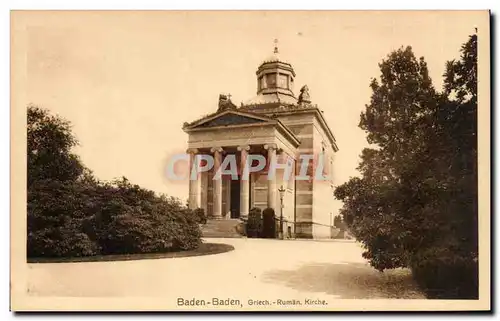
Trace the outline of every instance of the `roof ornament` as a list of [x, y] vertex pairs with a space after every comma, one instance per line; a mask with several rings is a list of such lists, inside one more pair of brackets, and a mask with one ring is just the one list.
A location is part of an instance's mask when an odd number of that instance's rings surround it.
[[274, 54], [278, 54], [279, 53], [278, 46], [278, 39], [274, 39], [274, 45], [275, 43], [274, 50]]
[[301, 104], [307, 104], [311, 103], [310, 95], [309, 93], [309, 89], [307, 85], [304, 85], [300, 90], [300, 94], [298, 98], [298, 103]]
[[220, 94], [219, 96], [218, 111], [217, 109], [218, 112], [223, 111], [230, 109], [234, 109], [238, 108], [233, 104], [230, 98], [231, 98], [231, 94]]

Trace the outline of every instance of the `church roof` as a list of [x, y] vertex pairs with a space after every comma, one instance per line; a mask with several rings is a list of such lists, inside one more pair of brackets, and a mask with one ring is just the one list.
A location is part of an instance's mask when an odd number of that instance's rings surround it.
[[289, 95], [278, 93], [274, 93], [270, 94], [259, 94], [256, 96], [250, 99], [242, 104], [244, 106], [250, 106], [257, 105], [272, 104], [276, 103], [280, 104], [291, 105], [295, 105], [297, 104], [297, 100], [296, 98]]
[[291, 64], [281, 56], [278, 52], [274, 52], [274, 53], [263, 60], [261, 64], [272, 63], [278, 62], [292, 66], [291, 65]]
[[315, 105], [311, 104], [308, 86], [302, 86], [298, 99], [293, 92], [295, 73], [291, 64], [280, 56], [277, 46], [277, 39], [275, 41], [274, 53], [262, 61], [256, 73], [258, 82], [256, 96], [244, 102], [238, 107], [232, 103], [230, 94], [220, 94], [217, 112], [212, 113], [190, 123], [185, 123], [183, 128], [186, 132], [227, 128], [229, 127], [264, 126], [271, 125], [283, 132], [295, 142], [299, 141], [290, 129], [281, 122], [277, 117], [299, 113], [314, 113], [319, 123], [324, 129], [334, 149], [338, 150], [334, 136], [325, 119], [321, 110]]
[[261, 64], [261, 66], [268, 63], [273, 63], [278, 62], [286, 64], [290, 66], [291, 68], [291, 64], [286, 61], [279, 53], [278, 44], [278, 39], [275, 39], [274, 42], [275, 45], [274, 48], [272, 55], [268, 56], [266, 59], [265, 58]]

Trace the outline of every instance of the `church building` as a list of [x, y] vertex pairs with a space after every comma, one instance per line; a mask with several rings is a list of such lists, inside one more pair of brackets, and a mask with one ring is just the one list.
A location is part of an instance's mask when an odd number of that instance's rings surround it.
[[[256, 72], [256, 96], [236, 107], [228, 95], [220, 95], [218, 109], [211, 114], [189, 123], [185, 123], [183, 129], [189, 135], [188, 144], [188, 152], [192, 163], [197, 154], [213, 155], [215, 165], [212, 170], [200, 173], [197, 180], [190, 180], [189, 193], [189, 208], [203, 208], [206, 214], [219, 220], [243, 219], [247, 217], [251, 208], [273, 208], [278, 218], [283, 214], [284, 222], [284, 233], [289, 233], [298, 238], [329, 238], [333, 221], [334, 202], [333, 189], [333, 168], [334, 156], [338, 149], [334, 136], [319, 107], [312, 102], [307, 85], [302, 86], [297, 97], [294, 91], [296, 73], [291, 64], [280, 58], [276, 46], [273, 54], [261, 63]], [[292, 175], [288, 178], [283, 175], [284, 169], [279, 168], [276, 176], [267, 176], [268, 166], [259, 172], [251, 173], [248, 180], [227, 177], [217, 180], [212, 179], [216, 170], [228, 155], [235, 155], [239, 165], [246, 159], [249, 154], [263, 155], [267, 160], [276, 159], [281, 163], [292, 162]], [[314, 159], [307, 163], [308, 179], [298, 178], [301, 168], [301, 155], [312, 155]], [[319, 180], [314, 178], [318, 157], [321, 157], [322, 169], [327, 179]]]

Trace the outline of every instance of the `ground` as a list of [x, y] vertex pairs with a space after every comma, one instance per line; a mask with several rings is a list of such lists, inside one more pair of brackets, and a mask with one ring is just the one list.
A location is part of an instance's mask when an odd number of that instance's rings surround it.
[[235, 250], [220, 254], [192, 257], [157, 259], [130, 261], [74, 263], [41, 263], [29, 264], [28, 281], [30, 294], [40, 296], [127, 297], [136, 296], [160, 297], [168, 302], [176, 302], [181, 298], [210, 300], [214, 297], [224, 299], [228, 298], [241, 300], [245, 305], [250, 300], [260, 300], [274, 303], [278, 300], [295, 300], [316, 299], [321, 300], [342, 299], [388, 298], [423, 299], [424, 295], [415, 286], [408, 271], [400, 269], [381, 273], [371, 268], [361, 256], [362, 250], [359, 244], [352, 241], [342, 240], [329, 240], [321, 241], [305, 240], [229, 239], [220, 239], [210, 238], [205, 242], [232, 244]]

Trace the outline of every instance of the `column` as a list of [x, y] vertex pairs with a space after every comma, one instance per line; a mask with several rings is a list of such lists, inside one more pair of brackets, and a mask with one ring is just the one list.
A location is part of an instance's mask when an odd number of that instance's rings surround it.
[[[271, 166], [268, 166], [269, 170], [267, 180], [268, 178], [268, 186], [267, 203], [267, 207], [272, 208], [277, 212], [276, 203], [277, 192], [276, 183], [276, 178], [277, 174], [275, 169], [274, 175], [270, 175], [270, 170]], [[267, 144], [263, 146], [268, 152], [267, 158], [269, 163], [273, 162], [277, 162], [276, 153], [277, 148], [276, 144]]]
[[[198, 150], [196, 149], [188, 149], [187, 152], [190, 156], [189, 176], [189, 208], [192, 209], [201, 208], [201, 176], [198, 170], [199, 164], [197, 164], [197, 159], [196, 154], [197, 156]], [[193, 180], [191, 176], [192, 171], [196, 171], [196, 178]]]
[[247, 166], [246, 162], [247, 162], [248, 151], [249, 151], [251, 146], [247, 145], [237, 147], [240, 152], [241, 158], [241, 163], [240, 161], [241, 166], [240, 185], [240, 218], [247, 218], [249, 211], [249, 197], [250, 187], [249, 189], [250, 181], [250, 173], [247, 178], [243, 177], [243, 173], [245, 166]]
[[215, 174], [219, 169], [222, 162], [222, 153], [223, 149], [220, 147], [215, 147], [210, 150], [214, 155], [214, 169], [213, 192], [213, 214], [216, 219], [222, 218], [222, 178], [215, 179]]
[[226, 204], [224, 211], [226, 214], [226, 216], [229, 220], [231, 217], [231, 209], [230, 205], [231, 199], [231, 190], [230, 192], [231, 186], [231, 179], [227, 179], [223, 181], [226, 185], [225, 194], [225, 206]]

